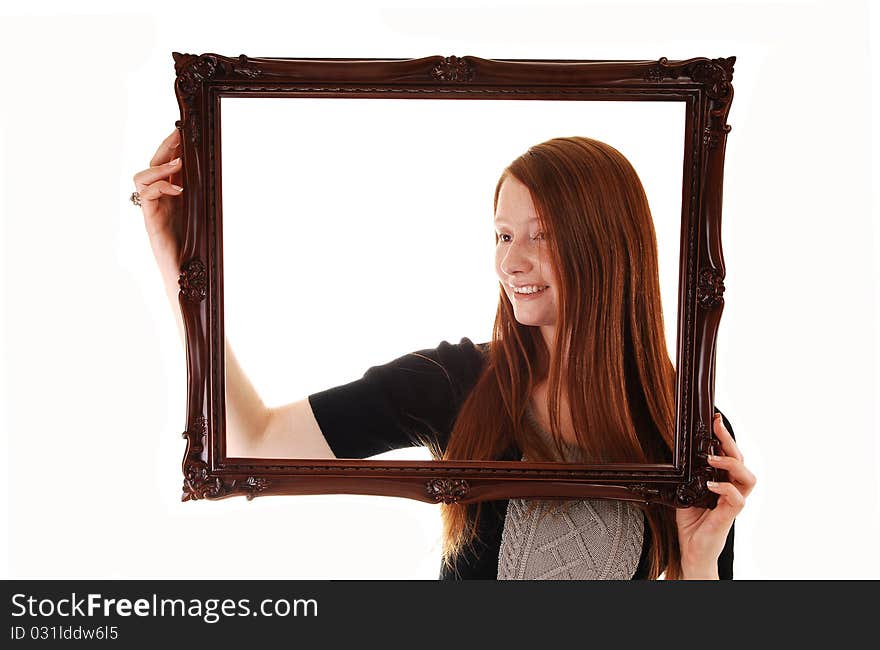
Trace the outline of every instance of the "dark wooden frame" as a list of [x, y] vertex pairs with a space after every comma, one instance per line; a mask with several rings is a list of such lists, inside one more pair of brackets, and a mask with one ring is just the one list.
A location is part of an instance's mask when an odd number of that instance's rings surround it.
[[[429, 502], [463, 502], [514, 497], [595, 497], [659, 503], [678, 507], [713, 505], [718, 497], [706, 489], [706, 480], [723, 480], [721, 473], [708, 465], [706, 455], [720, 448], [712, 432], [715, 344], [722, 310], [725, 272], [720, 237], [723, 169], [735, 58], [644, 61], [493, 60], [474, 57], [436, 56], [414, 59], [309, 59], [226, 57], [214, 54], [193, 55], [173, 53], [185, 169], [186, 233], [180, 256], [179, 299], [186, 331], [188, 384], [183, 500], [282, 494], [350, 493], [407, 497]], [[683, 101], [686, 106], [677, 336], [676, 446], [673, 465], [573, 465], [500, 461], [491, 462], [257, 459], [225, 457], [225, 393], [220, 136], [220, 97], [331, 97], [386, 98]]]

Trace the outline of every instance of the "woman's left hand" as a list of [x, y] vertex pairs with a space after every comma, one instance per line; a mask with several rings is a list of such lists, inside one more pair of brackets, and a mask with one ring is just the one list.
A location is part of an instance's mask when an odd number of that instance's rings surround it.
[[713, 426], [722, 448], [723, 456], [709, 456], [709, 462], [711, 466], [728, 472], [730, 482], [707, 483], [708, 489], [718, 494], [720, 498], [713, 509], [696, 507], [676, 509], [676, 517], [683, 575], [683, 579], [718, 579], [717, 562], [735, 518], [743, 509], [746, 497], [750, 494], [756, 483], [756, 478], [744, 465], [743, 456], [731, 435], [724, 426], [721, 415], [716, 412]]

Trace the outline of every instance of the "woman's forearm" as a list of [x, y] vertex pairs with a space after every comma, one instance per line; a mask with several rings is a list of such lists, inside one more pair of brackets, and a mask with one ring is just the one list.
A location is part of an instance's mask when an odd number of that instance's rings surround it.
[[172, 313], [175, 319], [179, 338], [185, 350], [185, 331], [178, 299], [179, 291], [178, 247], [172, 235], [159, 232], [151, 234], [149, 239], [155, 259], [161, 274], [166, 294], [172, 309]]
[[[226, 371], [226, 435], [227, 455], [246, 457], [253, 455], [253, 450], [265, 433], [269, 419], [270, 413], [238, 362], [228, 340], [225, 340]], [[166, 292], [176, 323], [181, 343], [185, 346], [185, 331], [179, 303], [179, 287], [178, 248], [170, 234], [162, 233], [155, 233], [149, 236], [154, 255], [162, 276]]]
[[254, 450], [263, 440], [270, 418], [270, 412], [267, 408], [240, 365], [233, 351], [228, 339], [225, 341], [226, 415], [226, 434], [227, 456], [253, 457], [261, 454]]

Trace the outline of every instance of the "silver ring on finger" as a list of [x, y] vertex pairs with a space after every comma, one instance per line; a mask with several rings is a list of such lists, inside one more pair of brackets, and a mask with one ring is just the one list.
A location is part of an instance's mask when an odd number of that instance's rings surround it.
[[138, 207], [142, 205], [140, 195], [138, 191], [134, 191], [130, 196], [130, 200], [134, 205]]

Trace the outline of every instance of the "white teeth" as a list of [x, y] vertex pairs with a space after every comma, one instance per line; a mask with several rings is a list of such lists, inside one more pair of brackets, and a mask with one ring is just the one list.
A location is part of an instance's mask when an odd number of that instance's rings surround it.
[[538, 292], [548, 287], [546, 286], [531, 285], [533, 286], [514, 288], [514, 292], [524, 294], [530, 294]]

